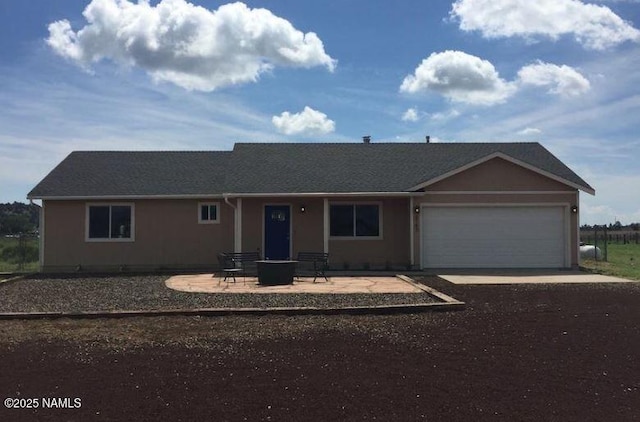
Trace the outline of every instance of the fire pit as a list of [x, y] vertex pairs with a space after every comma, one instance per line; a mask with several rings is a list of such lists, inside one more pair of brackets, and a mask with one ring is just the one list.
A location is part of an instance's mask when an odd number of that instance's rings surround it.
[[262, 285], [282, 285], [293, 284], [293, 281], [295, 273], [295, 268], [297, 261], [291, 260], [260, 260], [256, 262], [257, 266], [258, 282]]

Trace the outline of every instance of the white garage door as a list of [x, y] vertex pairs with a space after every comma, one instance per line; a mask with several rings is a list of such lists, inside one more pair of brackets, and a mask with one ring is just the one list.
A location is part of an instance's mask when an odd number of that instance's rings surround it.
[[546, 207], [530, 206], [524, 207], [482, 206], [480, 207], [423, 207], [421, 211], [422, 263], [423, 268], [552, 268], [565, 267], [566, 244], [564, 207]]

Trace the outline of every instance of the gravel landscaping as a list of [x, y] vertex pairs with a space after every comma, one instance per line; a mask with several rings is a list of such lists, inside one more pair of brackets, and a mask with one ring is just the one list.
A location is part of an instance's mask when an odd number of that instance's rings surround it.
[[640, 283], [569, 285], [452, 285], [436, 277], [425, 277], [422, 282], [466, 302], [465, 311], [388, 315], [320, 315], [288, 316], [278, 315], [205, 317], [191, 316], [0, 321], [0, 394], [4, 397], [68, 397], [81, 399], [82, 407], [72, 409], [0, 409], [0, 421], [150, 420], [293, 421], [533, 421], [603, 421], [630, 422], [640, 420], [640, 359]]
[[69, 275], [56, 277], [35, 276], [0, 285], [0, 312], [71, 312], [168, 310], [206, 308], [261, 308], [284, 307], [308, 307], [325, 308], [430, 303], [437, 301], [427, 293], [401, 294], [221, 294], [180, 292], [167, 288], [164, 282], [170, 275], [100, 276], [87, 276]]

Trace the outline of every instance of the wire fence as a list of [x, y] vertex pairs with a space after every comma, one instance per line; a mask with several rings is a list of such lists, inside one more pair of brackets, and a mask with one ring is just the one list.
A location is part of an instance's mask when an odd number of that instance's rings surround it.
[[32, 272], [38, 270], [39, 262], [39, 240], [37, 235], [29, 233], [27, 234], [8, 235], [0, 238], [0, 273]]

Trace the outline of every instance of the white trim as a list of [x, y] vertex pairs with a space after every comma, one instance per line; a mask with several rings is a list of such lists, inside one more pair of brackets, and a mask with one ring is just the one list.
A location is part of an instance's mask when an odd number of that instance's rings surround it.
[[425, 195], [451, 195], [455, 194], [468, 195], [532, 195], [541, 194], [545, 195], [558, 194], [571, 194], [575, 192], [572, 190], [568, 191], [429, 191], [421, 192]]
[[572, 207], [568, 203], [564, 208], [564, 227], [565, 229], [564, 234], [565, 254], [565, 258], [564, 262], [566, 267], [571, 267], [571, 246], [570, 248], [571, 242], [571, 226], [570, 219], [571, 213], [570, 208]]
[[595, 195], [595, 191], [585, 186], [580, 185], [534, 166], [519, 160], [501, 152], [495, 152], [493, 153], [466, 164], [453, 170], [433, 178], [417, 185], [409, 189], [411, 191], [416, 191], [438, 182], [495, 158], [500, 158], [517, 165], [561, 183], [586, 192]]
[[[220, 224], [220, 202], [198, 202], [197, 213], [198, 211], [198, 224]], [[203, 206], [209, 206], [207, 207], [216, 206], [216, 217], [214, 220], [208, 219], [210, 220], [202, 220], [201, 217], [202, 216], [201, 212]]]
[[[565, 249], [564, 256], [565, 267], [571, 267], [570, 232], [570, 220], [569, 216], [571, 204], [566, 202], [534, 202], [530, 203], [420, 203], [420, 214], [423, 214], [425, 208], [452, 207], [513, 207], [564, 207], [564, 236]], [[420, 236], [420, 268], [425, 270], [424, 263], [424, 245], [425, 237], [423, 234], [422, 216], [419, 220]]]
[[[354, 206], [354, 236], [331, 236], [330, 231], [330, 217], [329, 220], [329, 240], [345, 240], [349, 241], [356, 240], [384, 240], [383, 229], [383, 201], [334, 201], [329, 203], [329, 210], [331, 205], [349, 205]], [[356, 236], [355, 233], [356, 227], [355, 222], [356, 224], [355, 205], [377, 205], [379, 212], [378, 227], [379, 235], [377, 236]]]
[[[131, 202], [87, 202], [85, 205], [85, 242], [94, 243], [100, 243], [107, 242], [105, 243], [135, 242], [135, 203]], [[111, 207], [116, 206], [129, 206], [131, 210], [131, 217], [130, 238], [89, 238], [89, 210], [91, 206], [108, 206], [110, 209], [109, 233], [111, 236]]]
[[234, 211], [234, 220], [235, 222], [234, 227], [234, 252], [238, 253], [242, 252], [242, 198], [237, 198], [236, 203], [236, 207]]
[[35, 200], [74, 200], [97, 201], [104, 201], [123, 200], [127, 201], [139, 199], [216, 199], [221, 199], [225, 196], [221, 194], [217, 195], [201, 194], [188, 194], [184, 195], [115, 195], [93, 196], [42, 196], [44, 197], [30, 196], [26, 199]]
[[329, 253], [329, 236], [330, 232], [329, 211], [329, 200], [325, 197], [323, 200], [323, 243], [324, 253]]
[[42, 271], [45, 265], [44, 261], [45, 253], [45, 201], [42, 201], [39, 218], [40, 222], [39, 227], [39, 263], [40, 271]]
[[248, 198], [259, 197], [337, 197], [381, 196], [397, 197], [421, 196], [422, 192], [411, 192], [407, 191], [405, 192], [301, 192], [297, 193], [291, 192], [240, 193], [204, 194], [164, 195], [116, 195], [94, 196], [45, 196], [41, 197], [35, 196], [28, 196], [27, 199], [36, 200], [90, 200], [94, 201], [105, 200], [124, 200], [147, 199], [221, 199], [226, 197], [233, 198], [239, 198], [244, 197]]
[[288, 254], [290, 259], [292, 255], [293, 226], [293, 208], [291, 203], [263, 203], [262, 212], [262, 258], [267, 260], [266, 253], [266, 232], [265, 219], [266, 215], [265, 211], [267, 206], [289, 206], [289, 250]]
[[576, 224], [575, 228], [576, 232], [576, 263], [579, 268], [581, 264], [580, 247], [580, 192], [576, 190], [575, 206], [577, 207], [576, 220]]
[[254, 193], [225, 193], [224, 196], [235, 197], [245, 197], [249, 198], [258, 197], [280, 198], [297, 197], [376, 197], [400, 197], [421, 196], [424, 192], [411, 192], [408, 191], [404, 192], [308, 192], [288, 193], [276, 192]]
[[414, 258], [414, 214], [415, 214], [414, 209], [414, 198], [410, 196], [409, 209], [409, 228], [410, 234], [409, 232], [410, 250], [410, 264], [413, 269], [415, 259]]

